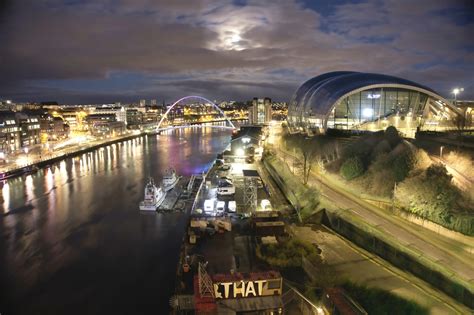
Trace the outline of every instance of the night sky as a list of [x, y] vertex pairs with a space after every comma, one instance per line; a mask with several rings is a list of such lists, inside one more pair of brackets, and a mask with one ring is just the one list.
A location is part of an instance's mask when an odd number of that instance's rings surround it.
[[302, 1], [282, 0], [260, 1], [156, 0], [0, 0], [0, 99], [12, 99], [16, 101], [57, 101], [69, 104], [136, 101], [141, 98], [170, 102], [184, 95], [197, 94], [216, 100], [248, 100], [255, 96], [269, 96], [276, 100], [288, 101], [296, 88], [307, 79], [328, 71], [345, 70], [383, 73], [403, 77], [428, 86], [450, 99], [452, 87], [465, 87], [459, 99], [474, 99], [474, 1], [424, 0], [334, 1]]

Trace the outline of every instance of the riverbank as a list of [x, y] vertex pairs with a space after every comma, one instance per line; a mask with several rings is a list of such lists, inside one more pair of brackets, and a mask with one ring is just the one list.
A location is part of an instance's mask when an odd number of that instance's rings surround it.
[[93, 144], [84, 148], [80, 148], [76, 150], [68, 152], [49, 158], [44, 158], [22, 166], [15, 168], [11, 169], [0, 174], [0, 180], [4, 180], [32, 173], [42, 168], [46, 167], [70, 157], [74, 157], [79, 155], [85, 153], [110, 145], [126, 141], [135, 139], [147, 135], [147, 133], [142, 133], [138, 134], [129, 135], [122, 137], [105, 141], [97, 144]]
[[[70, 157], [74, 157], [78, 155], [92, 151], [102, 147], [142, 137], [148, 135], [155, 135], [160, 133], [155, 131], [151, 131], [149, 132], [141, 132], [111, 139], [85, 147], [81, 147], [77, 149], [65, 152], [61, 154], [35, 160], [30, 163], [10, 168], [2, 167], [5, 169], [0, 172], [0, 180], [5, 180], [33, 173], [40, 169]], [[190, 126], [200, 125], [212, 123], [218, 123], [226, 120], [213, 120], [215, 121], [203, 122], [196, 122], [190, 123]], [[231, 121], [244, 121], [247, 119], [231, 119]], [[182, 125], [172, 125], [179, 127]]]

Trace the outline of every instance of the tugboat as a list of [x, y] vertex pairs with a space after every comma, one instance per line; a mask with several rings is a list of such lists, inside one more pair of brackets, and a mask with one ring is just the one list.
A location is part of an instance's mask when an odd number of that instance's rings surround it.
[[157, 187], [154, 182], [153, 178], [150, 177], [148, 182], [145, 187], [144, 195], [144, 199], [139, 206], [140, 210], [147, 211], [155, 211], [161, 204], [165, 200], [166, 193], [161, 187]]
[[174, 188], [178, 182], [180, 177], [176, 175], [176, 171], [172, 168], [170, 168], [166, 170], [164, 175], [163, 178], [163, 188], [165, 191], [166, 192]]

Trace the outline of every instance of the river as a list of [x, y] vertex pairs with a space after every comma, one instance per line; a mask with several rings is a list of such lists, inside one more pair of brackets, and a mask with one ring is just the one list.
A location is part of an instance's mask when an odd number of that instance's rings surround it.
[[175, 273], [181, 244], [186, 226], [187, 217], [184, 213], [161, 214], [142, 214], [138, 209], [138, 202], [143, 199], [143, 191], [146, 178], [151, 176], [160, 181], [164, 170], [172, 165], [182, 176], [203, 172], [211, 165], [217, 153], [222, 152], [230, 141], [230, 131], [221, 129], [193, 127], [169, 132], [159, 136], [146, 136], [102, 148], [58, 163], [33, 175], [12, 179], [1, 185], [0, 212], [0, 311], [2, 315], [23, 314], [166, 314], [170, 298], [174, 290]]

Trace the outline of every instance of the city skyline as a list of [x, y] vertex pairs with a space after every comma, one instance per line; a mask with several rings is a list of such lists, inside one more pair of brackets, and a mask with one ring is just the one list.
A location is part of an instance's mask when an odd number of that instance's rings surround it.
[[0, 35], [2, 41], [0, 98], [18, 101], [57, 101], [61, 103], [108, 103], [116, 101], [130, 102], [142, 99], [156, 99], [171, 102], [183, 95], [196, 94], [213, 99], [249, 100], [256, 95], [270, 97], [277, 101], [288, 101], [295, 90], [301, 83], [316, 75], [331, 71], [344, 70], [380, 73], [398, 76], [429, 86], [447, 98], [452, 98], [451, 90], [456, 87], [464, 88], [458, 99], [474, 98], [473, 61], [473, 47], [469, 40], [474, 29], [473, 6], [466, 1], [420, 1], [415, 4], [408, 1], [317, 1], [278, 1], [266, 3], [257, 1], [203, 1], [119, 1], [5, 1], [0, 8], [0, 25], [4, 31]]

